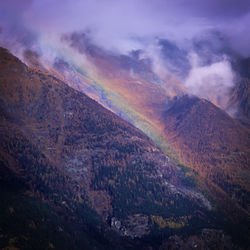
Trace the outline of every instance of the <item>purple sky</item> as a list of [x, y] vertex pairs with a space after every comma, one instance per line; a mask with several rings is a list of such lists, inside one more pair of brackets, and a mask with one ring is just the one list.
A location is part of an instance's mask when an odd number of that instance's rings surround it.
[[168, 39], [172, 40], [181, 45], [193, 38], [212, 30], [216, 30], [220, 31], [231, 47], [242, 55], [246, 56], [250, 55], [250, 0], [209, 0], [205, 1], [197, 0], [152, 0], [73, 0], [0, 0], [0, 25], [5, 29], [13, 30], [18, 33], [29, 32], [30, 39], [34, 39], [34, 37], [46, 34], [54, 34], [67, 33], [77, 31], [90, 31], [93, 41], [99, 45], [109, 49], [125, 53], [133, 49], [143, 48], [147, 44], [152, 43], [156, 37]]
[[[49, 61], [53, 64], [54, 59], [61, 56], [66, 57], [65, 51], [69, 49], [69, 45], [61, 37], [69, 36], [73, 33], [84, 33], [88, 35], [89, 41], [103, 49], [107, 50], [113, 54], [129, 54], [133, 51], [138, 50], [142, 51], [141, 56], [151, 60], [153, 71], [161, 78], [168, 79], [174, 71], [184, 73], [180, 80], [191, 93], [209, 99], [221, 100], [221, 106], [226, 107], [229, 92], [235, 81], [235, 75], [231, 66], [231, 58], [233, 54], [250, 57], [250, 0], [120, 0], [0, 0], [0, 46], [7, 47], [13, 53], [22, 58], [22, 51], [28, 48], [36, 51], [43, 56], [45, 61]], [[172, 48], [164, 47], [160, 41], [170, 41]], [[82, 65], [83, 55], [74, 55], [74, 59], [79, 57], [79, 65]], [[177, 62], [185, 62], [190, 65], [187, 73], [184, 65]], [[175, 52], [173, 48], [177, 48]]]

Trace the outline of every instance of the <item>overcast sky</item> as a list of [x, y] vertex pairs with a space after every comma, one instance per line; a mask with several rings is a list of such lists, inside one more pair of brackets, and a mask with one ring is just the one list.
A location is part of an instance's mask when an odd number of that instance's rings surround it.
[[[0, 0], [0, 46], [6, 47], [19, 57], [26, 48], [38, 51], [47, 60], [53, 60], [64, 53], [69, 47], [62, 38], [73, 33], [84, 33], [88, 35], [88, 39], [94, 44], [112, 53], [119, 54], [128, 54], [133, 50], [143, 51], [141, 55], [148, 58], [152, 61], [152, 69], [160, 77], [166, 78], [170, 71], [181, 72], [178, 76], [182, 75], [182, 83], [191, 93], [210, 100], [215, 100], [225, 107], [229, 97], [230, 89], [235, 85], [235, 75], [232, 69], [230, 57], [234, 54], [246, 57], [250, 57], [250, 0], [109, 0]], [[169, 40], [176, 52], [168, 51], [164, 44], [164, 40]], [[83, 59], [83, 55], [74, 54], [74, 58], [80, 57], [79, 64]], [[169, 60], [167, 52], [176, 53]], [[205, 48], [197, 49], [201, 44], [205, 44]], [[185, 60], [189, 66], [184, 68]]]
[[24, 31], [29, 32], [29, 39], [35, 39], [36, 36], [52, 34], [56, 34], [78, 31], [89, 31], [92, 37], [93, 41], [99, 45], [112, 50], [117, 50], [124, 52], [142, 47], [151, 42], [157, 37], [170, 39], [183, 44], [202, 33], [213, 30], [217, 30], [221, 32], [223, 36], [234, 50], [246, 56], [250, 56], [250, 0], [244, 0], [168, 0], [89, 0], [0, 0], [0, 24], [4, 29], [11, 28], [18, 33]]

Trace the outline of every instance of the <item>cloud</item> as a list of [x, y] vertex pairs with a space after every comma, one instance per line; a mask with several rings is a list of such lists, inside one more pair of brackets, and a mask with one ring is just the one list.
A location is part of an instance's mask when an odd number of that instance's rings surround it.
[[[110, 53], [131, 55], [131, 51], [141, 50], [141, 57], [150, 58], [154, 72], [161, 78], [176, 81], [182, 81], [184, 86], [192, 93], [213, 101], [218, 104], [224, 106], [226, 101], [229, 90], [233, 85], [234, 75], [230, 65], [230, 60], [225, 57], [235, 53], [245, 57], [250, 56], [250, 33], [248, 32], [250, 20], [250, 9], [249, 0], [242, 0], [237, 2], [233, 0], [211, 0], [207, 1], [193, 0], [177, 0], [173, 1], [159, 0], [78, 0], [25, 0], [21, 1], [15, 0], [0, 0], [0, 26], [2, 30], [0, 36], [0, 45], [7, 47], [14, 53], [19, 55], [27, 48], [36, 50], [48, 61], [54, 60], [57, 56], [67, 58], [67, 53], [75, 54], [76, 64], [81, 64], [81, 59], [87, 65], [86, 58], [80, 56], [61, 38], [77, 32], [87, 34], [92, 43]], [[192, 53], [196, 54], [197, 62], [193, 59]]]
[[228, 96], [231, 89], [234, 85], [234, 74], [232, 70], [231, 65], [227, 58], [225, 56], [222, 60], [206, 65], [201, 66], [202, 64], [200, 59], [197, 54], [193, 53], [189, 55], [192, 68], [189, 73], [184, 83], [185, 87], [193, 94], [209, 100], [225, 109], [228, 101]]
[[[235, 0], [212, 0], [208, 1], [190, 0], [178, 0], [174, 1], [156, 0], [152, 1], [148, 0], [84, 0], [86, 1], [76, 0], [72, 1], [68, 0], [26, 0], [22, 1], [14, 0], [1, 0], [0, 5], [0, 23], [5, 22], [5, 26], [13, 26], [25, 29], [37, 36], [41, 36], [51, 34], [58, 34], [91, 30], [92, 38], [96, 44], [109, 50], [116, 51], [120, 53], [127, 53], [132, 50], [142, 49], [157, 37], [174, 41], [180, 45], [185, 46], [188, 40], [199, 36], [200, 33], [214, 29], [218, 30], [224, 34], [230, 42], [229, 43], [234, 49], [242, 54], [249, 54], [250, 49], [249, 32], [246, 32], [248, 28], [250, 8], [249, 1], [245, 0], [235, 3]], [[244, 50], [238, 48], [244, 46]]]
[[239, 18], [232, 20], [232, 22], [231, 23], [223, 24], [222, 27], [224, 31], [225, 37], [228, 39], [230, 47], [236, 52], [240, 54], [241, 56], [245, 57], [249, 57], [250, 55], [250, 34], [249, 30], [250, 18], [250, 12], [247, 13]]

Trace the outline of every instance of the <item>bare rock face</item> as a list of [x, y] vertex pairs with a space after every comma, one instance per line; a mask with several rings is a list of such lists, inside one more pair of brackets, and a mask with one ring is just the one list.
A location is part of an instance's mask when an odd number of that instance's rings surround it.
[[148, 216], [137, 214], [133, 215], [130, 215], [123, 223], [116, 218], [114, 217], [111, 218], [111, 228], [112, 228], [117, 231], [121, 235], [129, 237], [133, 239], [136, 238], [141, 238], [141, 237], [146, 235], [149, 234], [150, 230], [149, 229], [149, 221]]

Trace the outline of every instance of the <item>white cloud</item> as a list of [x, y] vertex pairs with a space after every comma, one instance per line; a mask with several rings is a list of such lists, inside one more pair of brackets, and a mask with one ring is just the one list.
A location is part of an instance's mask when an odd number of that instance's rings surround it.
[[201, 61], [197, 54], [190, 54], [190, 60], [192, 67], [184, 83], [185, 86], [191, 93], [207, 99], [224, 108], [225, 108], [228, 101], [228, 95], [231, 89], [234, 85], [234, 74], [230, 64], [226, 57], [223, 58], [219, 61], [213, 63], [209, 65], [201, 65]]

